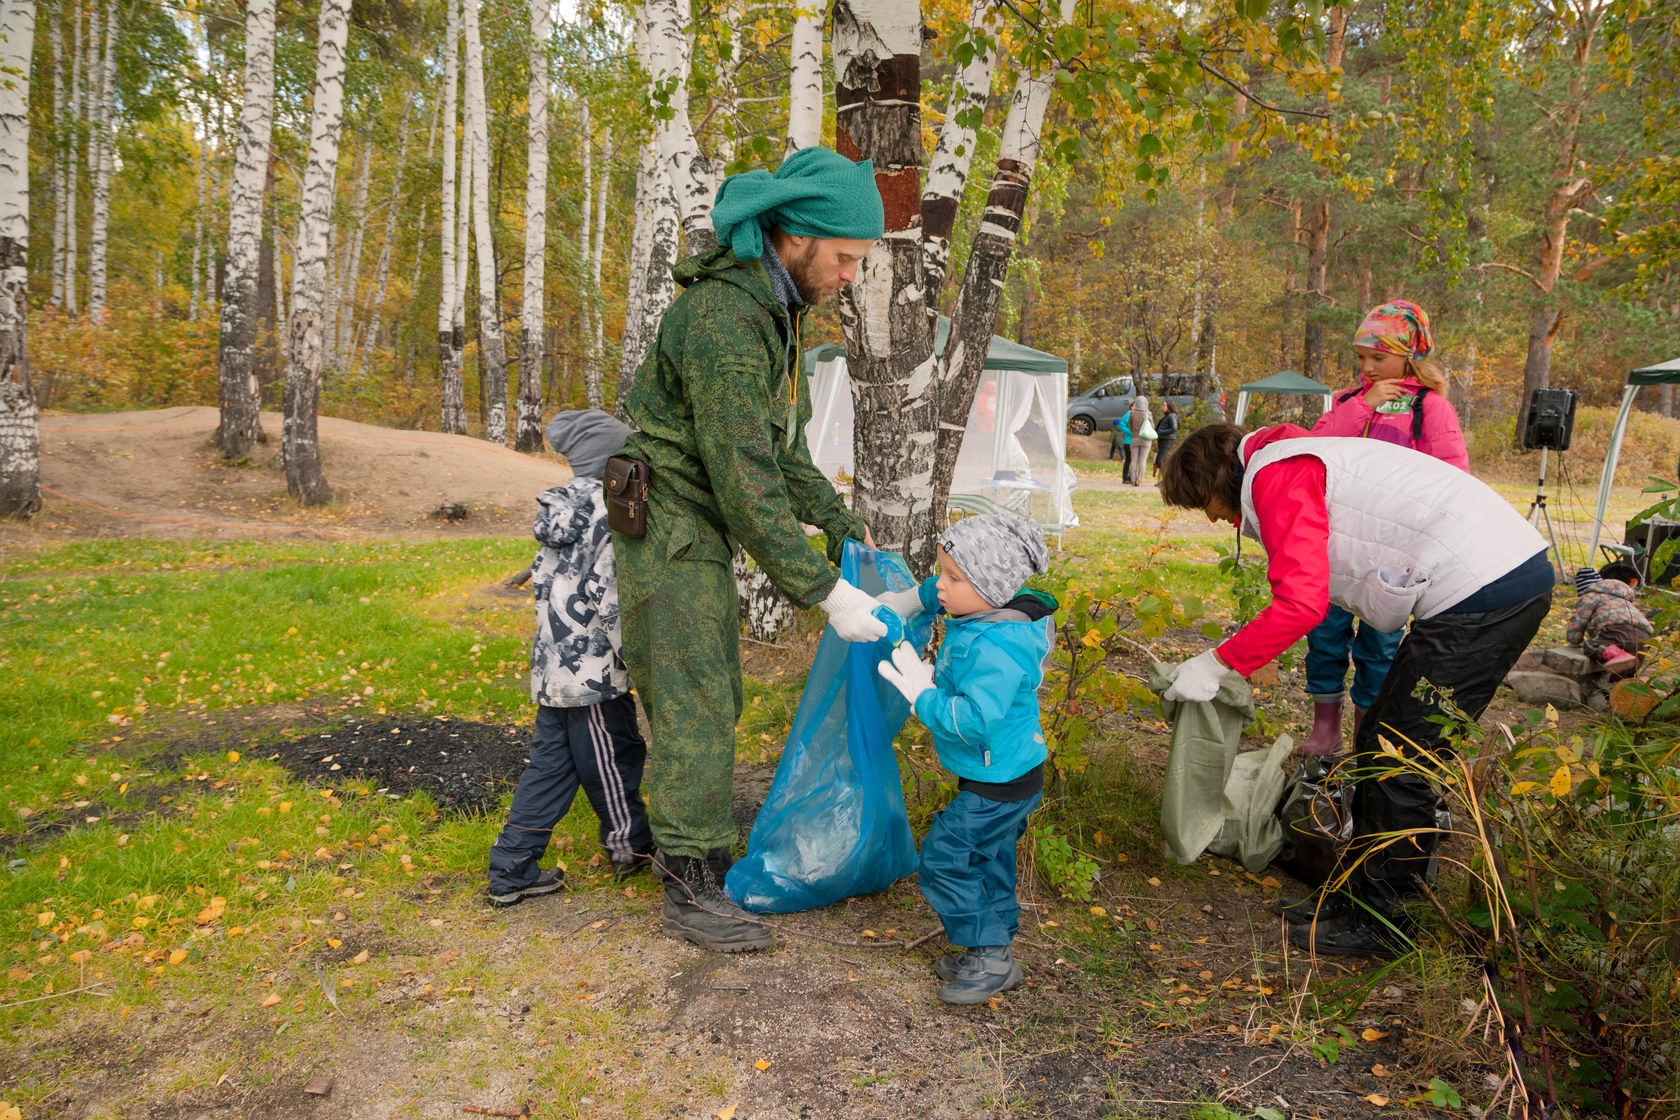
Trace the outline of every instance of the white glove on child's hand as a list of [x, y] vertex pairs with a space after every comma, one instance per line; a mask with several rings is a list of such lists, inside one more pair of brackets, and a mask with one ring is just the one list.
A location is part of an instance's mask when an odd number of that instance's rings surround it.
[[873, 597], [841, 578], [820, 605], [828, 615], [830, 624], [841, 638], [850, 642], [870, 642], [884, 637], [887, 632], [886, 624], [870, 613], [879, 605]]
[[1193, 658], [1180, 663], [1175, 669], [1171, 685], [1162, 696], [1168, 701], [1211, 701], [1218, 692], [1224, 675], [1230, 670], [1218, 661], [1213, 651], [1209, 650]]
[[922, 613], [920, 587], [914, 586], [906, 590], [884, 593], [876, 597], [876, 602], [887, 607], [907, 620]]
[[934, 676], [932, 667], [923, 661], [907, 641], [895, 647], [890, 661], [884, 660], [877, 665], [878, 673], [904, 695], [913, 706], [921, 693], [932, 688]]

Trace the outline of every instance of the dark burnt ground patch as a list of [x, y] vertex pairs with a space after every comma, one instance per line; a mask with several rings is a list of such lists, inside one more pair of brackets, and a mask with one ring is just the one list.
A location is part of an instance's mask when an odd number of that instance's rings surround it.
[[341, 787], [350, 782], [370, 782], [377, 792], [398, 798], [422, 789], [447, 811], [478, 815], [496, 809], [503, 795], [513, 789], [527, 761], [531, 731], [521, 727], [461, 720], [400, 716], [369, 720], [348, 720], [335, 727], [260, 745], [261, 756], [276, 762], [301, 781], [324, 787]]

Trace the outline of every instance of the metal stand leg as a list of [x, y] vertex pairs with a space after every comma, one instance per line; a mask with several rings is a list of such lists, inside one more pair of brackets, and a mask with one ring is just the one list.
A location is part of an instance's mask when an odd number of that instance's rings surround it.
[[1545, 485], [1549, 449], [1543, 448], [1536, 494], [1528, 511], [1527, 520], [1538, 530], [1543, 520], [1545, 531], [1557, 559], [1557, 568], [1560, 578], [1568, 578], [1570, 573], [1565, 565], [1564, 558], [1553, 524], [1548, 512]]

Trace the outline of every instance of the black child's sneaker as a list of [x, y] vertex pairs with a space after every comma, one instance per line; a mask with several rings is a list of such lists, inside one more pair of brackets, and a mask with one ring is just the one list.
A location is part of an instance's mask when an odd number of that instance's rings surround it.
[[560, 868], [556, 867], [539, 871], [537, 879], [527, 886], [513, 890], [499, 891], [493, 888], [486, 897], [492, 907], [503, 908], [516, 905], [526, 898], [550, 894], [561, 890], [565, 884], [565, 874]]

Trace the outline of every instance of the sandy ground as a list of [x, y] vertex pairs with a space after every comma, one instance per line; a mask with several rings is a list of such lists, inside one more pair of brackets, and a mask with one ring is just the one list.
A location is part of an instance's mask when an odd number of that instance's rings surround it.
[[[547, 452], [530, 456], [471, 437], [420, 431], [401, 431], [327, 417], [318, 420], [325, 474], [336, 495], [330, 505], [305, 510], [289, 497], [280, 458], [280, 416], [264, 412], [261, 425], [268, 438], [245, 465], [227, 466], [210, 442], [218, 420], [215, 408], [199, 406], [156, 410], [90, 414], [46, 414], [40, 420], [44, 510], [28, 524], [0, 524], [0, 542], [140, 536], [205, 539], [270, 537], [343, 538], [398, 535], [465, 536], [528, 530], [536, 494], [571, 477], [564, 460]], [[468, 516], [454, 523], [431, 515], [446, 502], [465, 502]]]

